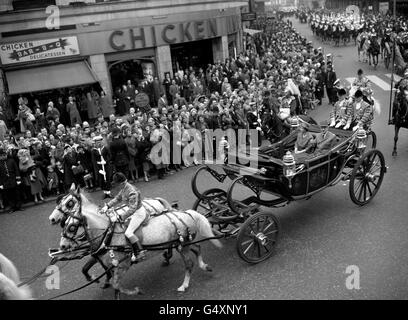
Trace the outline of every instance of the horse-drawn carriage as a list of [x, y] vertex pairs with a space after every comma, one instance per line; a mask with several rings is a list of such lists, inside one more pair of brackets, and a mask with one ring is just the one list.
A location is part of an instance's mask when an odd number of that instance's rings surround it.
[[[375, 149], [376, 145], [375, 135], [361, 130], [355, 132], [336, 129], [329, 130], [336, 135], [336, 142], [330, 151], [320, 154], [311, 155], [299, 161], [289, 153], [294, 147], [297, 135], [296, 131], [277, 143], [259, 149], [254, 159], [242, 153], [238, 153], [238, 160], [255, 161], [258, 167], [250, 167], [245, 165], [228, 163], [213, 166], [205, 165], [198, 169], [192, 180], [192, 189], [197, 198], [193, 208], [206, 216], [216, 231], [230, 235], [237, 235], [237, 250], [240, 257], [248, 263], [257, 263], [266, 259], [272, 255], [280, 231], [278, 219], [272, 212], [260, 211], [260, 206], [271, 207], [280, 207], [296, 200], [307, 199], [326, 188], [334, 185], [341, 181], [349, 181], [349, 192], [351, 200], [358, 205], [364, 205], [370, 202], [380, 188], [386, 169], [383, 153]], [[197, 188], [202, 185], [207, 178], [200, 182], [204, 175], [210, 175], [221, 184], [228, 178], [232, 181], [228, 187], [211, 188], [201, 192]], [[316, 125], [310, 125], [311, 134], [320, 132], [320, 127]]]

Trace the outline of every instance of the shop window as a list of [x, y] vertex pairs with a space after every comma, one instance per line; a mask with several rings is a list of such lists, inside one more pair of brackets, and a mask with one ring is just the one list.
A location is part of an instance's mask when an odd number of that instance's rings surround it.
[[111, 79], [112, 87], [115, 92], [119, 89], [124, 85], [126, 85], [127, 80], [131, 80], [132, 84], [137, 86], [141, 81], [141, 80], [145, 79], [147, 75], [155, 76], [155, 70], [154, 63], [150, 60], [133, 59], [135, 60], [118, 61], [114, 61], [110, 63], [109, 68]]
[[182, 70], [188, 69], [191, 65], [196, 71], [201, 67], [206, 69], [207, 65], [213, 63], [212, 39], [196, 41], [175, 45], [171, 45], [171, 54], [173, 71]]
[[16, 10], [23, 10], [34, 9], [45, 8], [50, 5], [54, 5], [56, 4], [55, 0], [14, 0], [13, 3], [13, 9]]

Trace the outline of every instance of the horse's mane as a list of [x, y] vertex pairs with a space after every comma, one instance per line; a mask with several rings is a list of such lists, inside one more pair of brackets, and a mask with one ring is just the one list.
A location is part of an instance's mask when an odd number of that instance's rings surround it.
[[96, 222], [97, 224], [97, 221], [101, 222], [105, 222], [109, 219], [104, 215], [99, 214], [98, 212], [99, 210], [97, 205], [93, 203], [88, 199], [84, 193], [80, 193], [82, 204], [82, 214], [87, 218], [88, 222], [91, 220]]

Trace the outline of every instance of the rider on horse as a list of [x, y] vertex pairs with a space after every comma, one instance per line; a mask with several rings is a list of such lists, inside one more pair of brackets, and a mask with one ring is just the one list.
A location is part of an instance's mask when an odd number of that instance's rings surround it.
[[120, 215], [114, 216], [110, 219], [114, 224], [118, 218], [123, 221], [131, 217], [130, 222], [125, 232], [125, 236], [129, 241], [133, 249], [132, 262], [145, 258], [146, 249], [144, 251], [138, 238], [135, 234], [135, 231], [145, 222], [150, 218], [149, 214], [142, 205], [141, 199], [140, 190], [128, 182], [125, 175], [118, 171], [114, 176], [113, 181], [121, 185], [121, 190], [115, 197], [115, 198], [108, 202], [103, 209], [104, 210], [111, 208], [120, 202], [125, 202], [129, 207], [127, 211]]

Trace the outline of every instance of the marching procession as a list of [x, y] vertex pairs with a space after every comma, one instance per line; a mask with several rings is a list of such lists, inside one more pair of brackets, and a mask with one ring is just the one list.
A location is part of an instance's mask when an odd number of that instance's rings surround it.
[[[312, 254], [302, 256], [309, 268], [324, 255], [330, 255], [329, 267], [316, 266], [318, 272], [351, 263], [336, 257], [355, 255], [354, 242], [362, 253], [361, 263], [367, 267], [364, 255], [368, 250], [364, 245], [371, 242], [362, 235], [362, 227], [354, 228], [350, 238], [324, 225], [326, 218], [316, 219], [316, 226], [307, 227], [302, 214], [302, 205], [310, 215], [320, 206], [339, 214], [327, 216], [337, 225], [345, 225], [343, 212], [369, 212], [370, 216], [390, 205], [384, 198], [392, 184], [390, 180], [399, 174], [388, 167], [391, 152], [383, 153], [384, 141], [394, 143], [393, 158], [397, 169], [403, 166], [396, 157], [399, 128], [408, 128], [408, 26], [406, 18], [348, 12], [311, 11], [302, 9], [297, 12], [299, 23], [292, 18], [258, 16], [242, 34], [244, 47], [210, 63], [172, 64], [173, 72], [144, 70], [141, 80], [133, 77], [114, 79], [119, 84], [109, 96], [101, 84], [45, 91], [40, 95], [35, 91], [5, 96], [0, 107], [0, 276], [0, 300], [18, 300], [40, 298], [54, 299], [78, 295], [79, 299], [100, 299], [102, 294], [82, 290], [104, 278], [103, 299], [131, 297], [146, 291], [139, 288], [153, 278], [161, 283], [159, 288], [149, 286], [148, 299], [174, 298], [166, 289], [177, 284], [177, 291], [191, 293], [195, 299], [246, 298], [241, 288], [225, 292], [219, 280], [197, 274], [191, 281], [194, 264], [207, 273], [224, 265], [229, 271], [219, 270], [226, 281], [238, 276], [246, 266], [233, 269], [237, 263], [230, 247], [232, 242], [239, 258], [249, 264], [270, 265], [272, 275], [286, 274], [285, 279], [276, 279], [276, 285], [293, 289], [293, 293], [274, 296], [271, 275], [259, 271], [253, 287], [249, 284], [250, 299], [308, 297], [286, 281], [291, 278], [301, 281], [303, 271], [279, 269], [272, 264], [283, 257], [290, 262], [291, 242], [308, 242], [306, 234], [296, 230], [283, 237], [282, 218], [284, 209], [291, 213], [290, 222], [328, 237], [327, 243], [314, 252], [315, 243], [305, 248], [302, 243], [296, 245]], [[43, 239], [35, 238], [44, 246], [47, 242], [49, 264], [32, 278], [20, 277], [11, 255], [13, 236], [4, 226], [12, 226], [13, 217], [33, 219], [31, 229], [45, 224]], [[48, 267], [79, 259], [86, 284], [63, 292], [50, 292], [37, 285]], [[390, 94], [394, 93], [387, 122], [395, 127], [394, 138], [384, 136], [384, 116], [387, 112], [388, 93], [376, 79], [392, 66]], [[330, 284], [333, 278], [328, 276], [316, 297], [327, 300], [325, 286], [333, 287], [329, 298], [365, 298]], [[133, 267], [149, 275], [131, 289], [124, 283]], [[178, 252], [183, 262], [184, 278], [180, 286], [178, 263], [173, 264], [173, 252]], [[155, 278], [157, 259], [154, 251], [160, 252], [160, 263], [169, 270]], [[348, 185], [348, 195], [357, 208], [346, 205], [340, 186]], [[367, 230], [383, 217], [375, 217], [371, 223], [364, 215]], [[381, 290], [374, 286], [372, 296], [382, 298]], [[99, 277], [88, 273], [94, 267], [101, 271]], [[71, 275], [63, 274], [65, 284], [70, 283]], [[396, 201], [396, 206], [406, 207], [406, 203]], [[140, 105], [141, 94], [148, 102]], [[242, 277], [239, 282], [244, 288], [246, 279]], [[29, 249], [36, 251], [34, 239]], [[386, 68], [379, 65], [379, 54]], [[301, 26], [308, 22], [311, 31]], [[39, 254], [34, 260], [44, 262]]]

